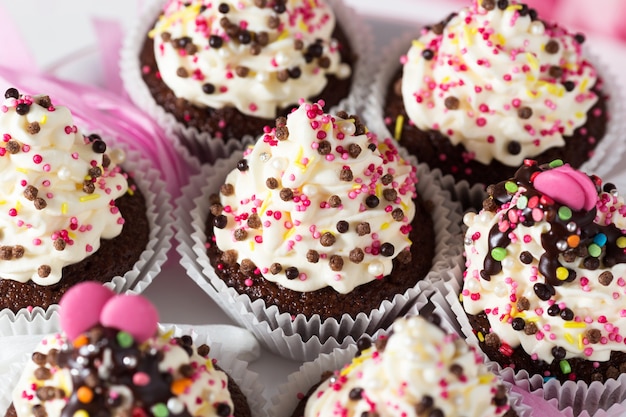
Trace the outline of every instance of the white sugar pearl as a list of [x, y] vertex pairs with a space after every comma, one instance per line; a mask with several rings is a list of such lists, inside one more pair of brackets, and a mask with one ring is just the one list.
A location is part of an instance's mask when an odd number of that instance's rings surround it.
[[376, 276], [383, 274], [384, 268], [381, 262], [372, 262], [368, 267], [368, 271], [371, 275]]
[[545, 27], [543, 23], [539, 21], [533, 21], [530, 25], [530, 33], [534, 35], [540, 35], [544, 34], [545, 30]]
[[60, 180], [66, 180], [70, 179], [71, 175], [71, 174], [70, 170], [66, 167], [61, 167], [58, 171], [58, 173], [57, 174]]
[[126, 155], [124, 151], [120, 149], [113, 149], [108, 153], [109, 157], [113, 163], [117, 165], [121, 164], [125, 161], [126, 157]]

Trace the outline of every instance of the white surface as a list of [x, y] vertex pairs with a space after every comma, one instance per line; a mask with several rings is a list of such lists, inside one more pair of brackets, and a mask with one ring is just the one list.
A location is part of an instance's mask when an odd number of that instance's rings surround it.
[[[140, 14], [140, 0], [109, 0], [102, 2], [71, 0], [57, 0], [50, 2], [31, 0], [0, 0], [0, 6], [11, 15], [17, 28], [33, 52], [39, 67], [52, 70], [61, 77], [101, 85], [102, 74], [97, 61], [96, 36], [91, 24], [93, 18], [113, 19], [128, 27]], [[231, 322], [185, 273], [178, 263], [178, 255], [172, 249], [171, 256], [163, 271], [144, 292], [160, 309], [162, 322], [190, 324], [222, 324]], [[376, 50], [383, 49], [388, 41], [409, 30], [417, 30], [422, 24], [440, 20], [455, 9], [445, 1], [391, 0], [384, 2], [374, 0], [347, 0], [369, 17], [368, 21], [372, 24], [376, 38]], [[286, 382], [288, 374], [298, 369], [300, 363], [282, 359], [264, 350], [259, 359], [250, 365], [251, 370], [261, 374], [266, 386], [265, 395], [267, 399], [273, 396], [278, 386]], [[588, 43], [593, 45], [594, 51], [609, 64], [613, 74], [622, 74], [626, 64], [626, 45], [598, 36], [588, 35]], [[616, 183], [620, 189], [626, 190], [626, 166], [615, 170], [606, 180]], [[622, 76], [621, 85], [626, 98], [626, 77]]]

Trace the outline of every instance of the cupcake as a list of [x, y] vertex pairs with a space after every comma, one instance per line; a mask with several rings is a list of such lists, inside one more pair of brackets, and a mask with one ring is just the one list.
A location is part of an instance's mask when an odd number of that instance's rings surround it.
[[599, 177], [587, 175], [558, 160], [543, 165], [528, 159], [512, 178], [489, 187], [483, 210], [478, 214], [466, 214], [464, 221], [468, 228], [465, 239], [467, 265], [461, 294], [463, 307], [483, 351], [504, 368], [511, 368], [519, 377], [539, 375], [545, 383], [555, 380], [562, 383], [572, 380], [590, 384], [594, 381], [606, 383], [621, 376], [626, 369], [626, 351], [622, 332], [626, 325], [625, 281], [626, 267], [626, 205], [611, 183], [603, 184]]
[[[400, 415], [431, 416], [517, 416], [506, 388], [482, 362], [481, 354], [467, 344], [456, 335], [448, 334], [436, 325], [419, 316], [395, 319], [390, 336], [380, 335], [374, 344], [368, 339], [361, 339], [358, 343], [343, 351], [338, 350], [317, 360], [318, 366], [303, 366], [299, 372], [289, 377], [289, 386], [285, 388], [272, 415], [298, 417], [342, 414], [347, 415], [370, 415], [374, 413], [381, 416]], [[293, 394], [296, 389], [304, 389], [305, 393], [297, 396]], [[312, 387], [306, 385], [315, 380], [319, 382]], [[341, 359], [331, 361], [329, 357]]]
[[119, 415], [252, 416], [246, 396], [234, 380], [218, 366], [215, 360], [208, 356], [211, 350], [207, 344], [196, 346], [190, 336], [173, 337], [172, 332], [162, 333], [157, 330], [158, 312], [146, 298], [133, 295], [117, 295], [96, 283], [82, 283], [69, 290], [61, 301], [60, 319], [63, 332], [45, 337], [34, 351], [13, 391], [12, 403], [5, 416]]
[[[277, 117], [288, 114], [302, 97], [314, 100], [322, 98], [332, 107], [347, 97], [351, 90], [357, 57], [355, 35], [362, 32], [339, 22], [338, 18], [344, 15], [354, 20], [354, 12], [350, 11], [337, 0], [293, 1], [230, 1], [210, 2], [195, 0], [190, 2], [166, 1], [150, 18], [150, 29], [136, 35], [142, 46], [133, 48], [134, 56], [125, 56], [122, 61], [137, 61], [141, 74], [143, 86], [135, 85], [134, 75], [123, 68], [126, 84], [134, 101], [148, 102], [165, 112], [179, 128], [188, 144], [196, 146], [205, 139], [219, 138], [221, 144], [232, 138], [239, 140], [256, 135]], [[210, 159], [212, 155], [198, 155]], [[140, 87], [142, 92], [134, 91]]]
[[[67, 289], [81, 281], [111, 282], [116, 277], [125, 277], [122, 282], [110, 283], [114, 288], [125, 291], [141, 279], [140, 273], [153, 255], [152, 251], [143, 256], [144, 249], [153, 249], [157, 242], [148, 240], [162, 230], [154, 221], [152, 212], [155, 196], [145, 194], [132, 177], [120, 167], [127, 154], [120, 149], [110, 149], [98, 134], [83, 135], [75, 126], [70, 112], [66, 107], [56, 105], [45, 95], [20, 95], [16, 89], [10, 88], [0, 109], [0, 123], [2, 138], [0, 145], [0, 175], [4, 184], [0, 191], [2, 232], [0, 238], [0, 308], [16, 312], [25, 308], [40, 307], [45, 309], [58, 302]], [[140, 169], [144, 164], [138, 162], [133, 169]], [[136, 181], [143, 181], [140, 174]]]
[[[271, 332], [280, 328], [289, 336], [296, 335], [306, 342], [311, 338], [342, 340], [349, 335], [359, 337], [366, 329], [375, 330], [394, 318], [433, 280], [438, 280], [440, 270], [461, 259], [460, 218], [458, 206], [451, 202], [424, 166], [417, 168], [402, 157], [391, 139], [379, 139], [365, 128], [358, 117], [341, 112], [334, 116], [323, 112], [323, 103], [304, 103], [286, 118], [278, 118], [274, 129], [267, 128], [254, 146], [248, 149], [219, 174], [213, 173], [207, 186], [207, 171], [191, 181], [185, 199], [193, 199], [192, 226], [181, 224], [181, 232], [192, 236], [193, 248], [179, 250], [189, 258], [195, 257], [203, 269], [204, 277], [193, 276], [203, 287], [207, 276], [214, 291], [206, 290], [241, 323], [241, 309], [251, 314], [242, 323], [255, 329], [261, 338], [269, 334], [256, 325], [269, 325]], [[182, 201], [178, 219], [184, 219], [187, 203]], [[200, 187], [203, 195], [194, 198], [190, 193]], [[283, 342], [283, 337], [276, 337], [268, 343]], [[189, 251], [206, 254], [190, 256]]]
[[526, 157], [545, 163], [561, 158], [577, 168], [590, 159], [607, 131], [607, 95], [597, 69], [583, 52], [584, 35], [574, 34], [556, 24], [539, 20], [536, 11], [517, 1], [482, 0], [423, 30], [407, 49], [404, 45], [400, 69], [391, 68], [387, 78], [380, 80], [382, 116], [388, 129], [418, 160], [453, 176], [457, 181], [466, 180], [471, 184], [491, 184], [494, 178], [510, 178]]

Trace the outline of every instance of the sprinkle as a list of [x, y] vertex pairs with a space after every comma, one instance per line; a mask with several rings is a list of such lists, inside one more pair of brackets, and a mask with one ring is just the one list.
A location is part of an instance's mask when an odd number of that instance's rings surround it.
[[567, 374], [571, 373], [571, 367], [568, 361], [566, 360], [561, 360], [559, 363], [560, 368], [563, 374]]
[[566, 280], [569, 276], [569, 272], [567, 268], [563, 267], [558, 267], [556, 270], [556, 278], [562, 281]]
[[90, 416], [88, 412], [82, 409], [78, 409], [73, 415], [73, 417], [88, 417]]
[[404, 117], [403, 115], [399, 115], [396, 119], [394, 134], [394, 138], [397, 140], [400, 140], [402, 129], [404, 122]]
[[86, 196], [81, 196], [79, 199], [80, 202], [85, 202], [93, 200], [100, 198], [100, 194], [92, 193], [94, 194], [84, 195]]
[[596, 258], [600, 256], [602, 251], [601, 247], [594, 243], [593, 243], [588, 246], [588, 251], [589, 255], [595, 258]]
[[570, 235], [567, 239], [567, 243], [569, 247], [574, 248], [578, 247], [578, 246], [580, 242], [580, 237], [577, 235]]
[[575, 341], [574, 340], [571, 334], [569, 333], [565, 333], [565, 338], [570, 344], [574, 344]]
[[169, 412], [168, 408], [165, 404], [161, 403], [158, 403], [154, 405], [150, 409], [154, 417], [165, 417], [169, 416]]
[[601, 247], [605, 245], [607, 241], [607, 237], [606, 235], [602, 233], [598, 233], [593, 239], [594, 243]]
[[566, 221], [572, 218], [572, 212], [570, 208], [565, 206], [561, 206], [558, 210], [558, 215], [561, 220]]
[[619, 237], [616, 241], [616, 243], [619, 249], [620, 247], [621, 249], [626, 248], [626, 237], [622, 236], [623, 237]]
[[150, 379], [149, 375], [143, 372], [138, 372], [133, 375], [133, 376], [132, 380], [134, 385], [139, 386], [145, 386], [149, 384], [150, 383]]
[[117, 333], [116, 338], [117, 341], [120, 346], [120, 347], [125, 348], [131, 347], [133, 343], [133, 337], [129, 333], [122, 331], [121, 331]]
[[61, 213], [65, 215], [66, 213], [67, 215], [68, 209], [68, 203], [64, 202], [63, 204], [62, 202], [61, 209]]
[[582, 322], [569, 321], [564, 323], [564, 327], [567, 328], [584, 328], [586, 327], [586, 323]]
[[491, 254], [492, 258], [497, 261], [501, 261], [506, 257], [507, 253], [506, 248], [496, 247], [492, 249]]
[[509, 193], [513, 193], [517, 192], [518, 188], [517, 184], [511, 181], [507, 181], [505, 184], [505, 188]]
[[93, 392], [90, 388], [86, 386], [83, 386], [78, 389], [76, 393], [77, 395], [77, 399], [82, 403], [86, 404], [91, 403], [91, 402], [93, 398]]

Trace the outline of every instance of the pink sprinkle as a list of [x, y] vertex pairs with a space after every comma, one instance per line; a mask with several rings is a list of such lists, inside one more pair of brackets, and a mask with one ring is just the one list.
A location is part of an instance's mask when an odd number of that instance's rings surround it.
[[33, 161], [36, 165], [37, 164], [41, 163], [43, 159], [41, 155], [37, 154], [33, 156]]
[[244, 283], [247, 287], [251, 287], [253, 284], [253, 280], [249, 278], [245, 279]]
[[256, 104], [252, 103], [249, 106], [250, 111], [255, 112], [258, 108]]
[[486, 125], [487, 124], [487, 120], [485, 118], [479, 117], [478, 119], [477, 117], [476, 124], [480, 127], [482, 127]]
[[42, 241], [40, 240], [42, 239], [37, 238], [33, 239], [33, 245], [37, 246], [41, 245]]
[[25, 143], [22, 147], [22, 151], [25, 152], [29, 152], [30, 150], [30, 146], [26, 144]]
[[92, 245], [88, 244], [87, 243], [85, 250], [86, 248], [86, 252], [92, 252], [93, 250], [93, 249]]
[[11, 208], [10, 210], [9, 208], [8, 214], [12, 217], [18, 216], [16, 215], [18, 214], [16, 209], [15, 208]]
[[143, 372], [138, 372], [133, 375], [132, 381], [133, 379], [133, 384], [137, 386], [145, 386], [149, 384], [150, 380], [150, 379], [149, 375]]
[[51, 168], [49, 164], [45, 164], [43, 167], [43, 171], [45, 172], [49, 172]]

